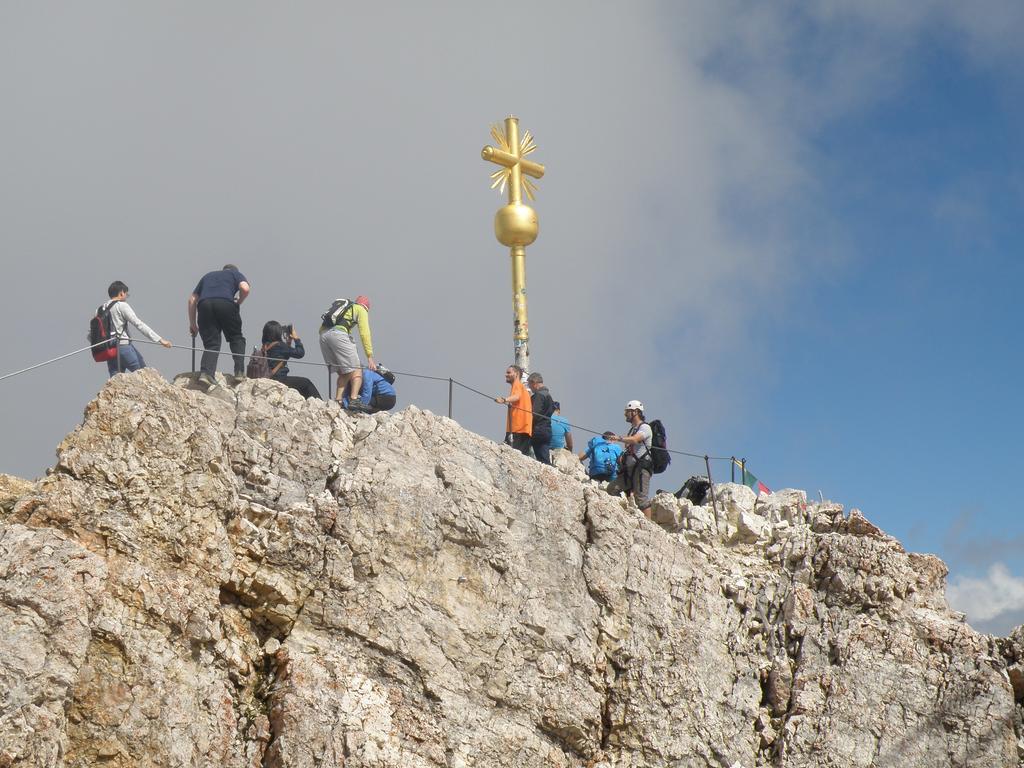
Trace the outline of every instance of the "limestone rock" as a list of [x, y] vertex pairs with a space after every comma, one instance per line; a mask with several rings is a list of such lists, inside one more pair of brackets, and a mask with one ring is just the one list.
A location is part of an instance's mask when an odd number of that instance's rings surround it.
[[[106, 570], [103, 560], [60, 532], [47, 528], [35, 530], [16, 524], [0, 523], [0, 704], [0, 765], [61, 765], [61, 755], [66, 751], [75, 713], [67, 710], [76, 686], [88, 669], [88, 648], [93, 634], [101, 635], [103, 630], [94, 623]], [[107, 710], [108, 717], [117, 705], [111, 701]]]
[[412, 407], [393, 414], [355, 416], [267, 380], [242, 381], [219, 400], [147, 370], [112, 379], [86, 409], [84, 423], [61, 444], [55, 469], [44, 480], [5, 491], [0, 543], [0, 766], [394, 767], [853, 766], [1017, 766], [1023, 654], [1020, 632], [1000, 641], [975, 632], [944, 604], [945, 567], [937, 558], [909, 553], [865, 519], [792, 490], [756, 497], [747, 487], [721, 483], [702, 507], [659, 493], [654, 503], [655, 524], [584, 476], [576, 459], [557, 453], [552, 468], [462, 429], [455, 422]]
[[551, 457], [552, 465], [564, 473], [584, 482], [588, 480], [587, 474], [583, 464], [576, 455], [565, 449], [555, 449], [551, 451]]
[[676, 531], [684, 529], [692, 506], [689, 501], [677, 499], [671, 493], [658, 493], [652, 500], [651, 512], [652, 520], [668, 531]]
[[9, 475], [0, 473], [0, 519], [10, 512], [17, 500], [30, 492], [34, 489], [34, 483]]

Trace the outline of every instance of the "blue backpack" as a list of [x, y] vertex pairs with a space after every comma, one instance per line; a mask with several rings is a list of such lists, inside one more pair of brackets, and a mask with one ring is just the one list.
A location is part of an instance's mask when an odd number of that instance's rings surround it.
[[622, 450], [611, 444], [601, 436], [590, 439], [589, 444], [589, 451], [591, 458], [587, 474], [592, 477], [596, 475], [606, 475], [613, 480], [617, 474], [618, 466], [618, 458]]

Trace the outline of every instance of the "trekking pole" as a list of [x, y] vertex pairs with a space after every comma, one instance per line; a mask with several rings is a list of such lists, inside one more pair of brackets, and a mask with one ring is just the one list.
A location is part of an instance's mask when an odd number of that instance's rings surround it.
[[196, 335], [192, 333], [191, 338], [191, 370], [194, 374], [196, 370]]
[[709, 487], [712, 499], [713, 509], [717, 515], [717, 504], [715, 496], [713, 481], [710, 468], [709, 456], [705, 454], [704, 458], [709, 482]]
[[448, 382], [449, 382], [448, 395], [448, 417], [453, 419], [453, 379], [449, 377]]

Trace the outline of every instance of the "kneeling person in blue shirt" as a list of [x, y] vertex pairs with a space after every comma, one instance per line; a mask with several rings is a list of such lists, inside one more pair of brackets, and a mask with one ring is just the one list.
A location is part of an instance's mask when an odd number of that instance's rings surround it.
[[[363, 371], [363, 377], [359, 395], [361, 402], [369, 405], [369, 413], [375, 413], [381, 411], [389, 411], [394, 407], [397, 401], [395, 389], [392, 385], [394, 375], [378, 364], [377, 371], [367, 369]], [[348, 397], [347, 392], [343, 398], [343, 407], [348, 407]], [[383, 375], [379, 371], [383, 371]]]
[[581, 462], [589, 460], [588, 474], [592, 479], [602, 481], [614, 481], [618, 473], [618, 460], [623, 451], [621, 446], [609, 441], [615, 436], [614, 432], [606, 431], [600, 436], [596, 436], [589, 441], [586, 450], [577, 456]]

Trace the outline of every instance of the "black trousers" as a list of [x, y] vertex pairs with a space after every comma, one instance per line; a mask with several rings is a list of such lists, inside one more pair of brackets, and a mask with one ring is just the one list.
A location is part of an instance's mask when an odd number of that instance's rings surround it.
[[297, 391], [305, 398], [311, 398], [322, 399], [321, 395], [316, 387], [311, 380], [305, 377], [285, 375], [274, 377], [274, 379]]
[[245, 373], [245, 355], [246, 341], [242, 333], [242, 322], [238, 305], [233, 300], [223, 299], [208, 299], [199, 303], [197, 323], [205, 350], [201, 359], [201, 371], [213, 376], [217, 368], [218, 353], [221, 347], [222, 332], [229, 345], [234, 359], [234, 373], [237, 377]]
[[395, 406], [397, 399], [395, 395], [382, 395], [374, 394], [371, 399], [369, 405], [373, 413], [381, 411], [389, 411]]
[[506, 442], [514, 449], [526, 455], [529, 455], [530, 445], [530, 436], [524, 433], [506, 433]]

